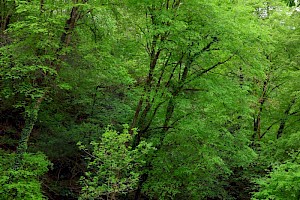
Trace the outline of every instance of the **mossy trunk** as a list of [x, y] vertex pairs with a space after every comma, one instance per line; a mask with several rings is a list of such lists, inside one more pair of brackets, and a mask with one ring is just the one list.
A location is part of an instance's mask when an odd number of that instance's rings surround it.
[[41, 97], [41, 98], [37, 100], [35, 104], [32, 105], [27, 107], [25, 110], [25, 124], [23, 129], [22, 130], [16, 153], [16, 155], [14, 165], [14, 169], [17, 170], [22, 164], [24, 156], [24, 153], [26, 153], [28, 148], [28, 142], [33, 128], [37, 120], [39, 109], [44, 97]]

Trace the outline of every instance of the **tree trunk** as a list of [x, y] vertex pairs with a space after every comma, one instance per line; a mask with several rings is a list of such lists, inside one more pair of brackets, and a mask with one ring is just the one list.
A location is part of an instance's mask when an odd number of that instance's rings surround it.
[[44, 99], [44, 96], [40, 98], [35, 102], [35, 105], [33, 105], [25, 109], [25, 124], [23, 129], [22, 130], [20, 139], [18, 143], [18, 147], [17, 148], [15, 161], [14, 165], [14, 169], [17, 170], [22, 164], [23, 158], [28, 148], [28, 142], [33, 128], [37, 120], [38, 114], [40, 107], [41, 104]]
[[259, 102], [259, 109], [257, 114], [255, 118], [254, 116], [254, 128], [253, 126], [254, 133], [253, 137], [254, 139], [256, 134], [258, 140], [262, 139], [261, 138], [261, 115], [263, 111], [264, 104], [267, 98], [267, 92], [269, 84], [269, 74], [264, 82], [263, 87], [262, 94], [260, 98], [258, 104]]
[[64, 46], [69, 46], [71, 39], [72, 33], [75, 27], [76, 23], [78, 20], [80, 16], [79, 8], [78, 6], [74, 6], [71, 11], [69, 19], [67, 20], [65, 25], [64, 32], [61, 37], [61, 44], [66, 45]]
[[294, 97], [288, 106], [284, 113], [284, 117], [281, 119], [279, 129], [278, 127], [277, 135], [277, 139], [279, 139], [282, 135], [285, 128], [287, 119], [289, 115], [290, 111], [292, 107], [296, 101], [296, 100]]
[[7, 29], [9, 24], [10, 24], [11, 18], [13, 14], [15, 8], [15, 4], [14, 0], [10, 6], [7, 1], [3, 1], [0, 3], [1, 5], [0, 10], [1, 8], [0, 21], [0, 27], [1, 35]]

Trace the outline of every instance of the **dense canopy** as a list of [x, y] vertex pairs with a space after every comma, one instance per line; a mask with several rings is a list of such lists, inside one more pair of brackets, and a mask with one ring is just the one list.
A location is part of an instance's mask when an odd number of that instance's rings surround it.
[[147, 200], [178, 199], [237, 200], [257, 199], [300, 200], [300, 8], [298, 0], [213, 0], [209, 1], [195, 0], [0, 0], [0, 199], [6, 200], [73, 199]]

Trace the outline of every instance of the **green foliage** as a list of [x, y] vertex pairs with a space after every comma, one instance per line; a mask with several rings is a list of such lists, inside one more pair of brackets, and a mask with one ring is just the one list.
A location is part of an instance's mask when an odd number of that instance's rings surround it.
[[25, 200], [38, 199], [36, 200], [46, 199], [42, 192], [41, 183], [39, 180], [39, 178], [48, 171], [50, 164], [45, 155], [41, 153], [33, 154], [28, 153], [24, 154], [24, 157], [22, 165], [19, 169], [15, 170], [13, 167], [14, 162], [15, 154], [11, 154], [1, 151], [0, 160], [0, 193], [1, 199], [14, 200]]
[[[156, 199], [247, 199], [254, 184], [248, 181], [252, 178], [265, 177], [257, 180], [262, 189], [253, 198], [282, 198], [285, 193], [291, 199], [296, 198], [298, 186], [295, 181], [298, 176], [297, 158], [299, 149], [299, 116], [300, 110], [299, 97], [299, 13], [293, 0], [237, 0], [231, 1], [213, 0], [209, 1], [193, 0], [112, 0], [108, 1], [92, 0], [42, 0], [18, 1], [9, 0], [0, 2], [0, 113], [0, 146], [14, 151], [17, 140], [21, 138], [18, 146], [25, 151], [34, 152], [43, 151], [56, 165], [47, 177], [47, 194], [63, 199], [67, 195], [76, 196], [76, 181], [83, 185], [81, 199], [118, 198], [125, 194], [130, 199], [133, 195]], [[46, 160], [39, 155], [24, 153], [24, 166], [14, 171], [11, 167], [14, 158], [3, 153], [0, 167], [3, 177], [0, 182], [3, 186], [0, 190], [8, 198], [28, 198], [43, 199], [38, 177], [47, 171]], [[86, 170], [77, 145], [78, 140], [83, 143], [78, 146], [90, 155]], [[121, 125], [132, 122], [131, 127], [139, 128], [131, 136]], [[274, 170], [266, 176], [266, 170], [274, 166]], [[42, 166], [31, 165], [39, 159]], [[112, 124], [113, 128], [104, 129], [108, 124]], [[86, 172], [79, 182], [78, 178]], [[14, 189], [17, 196], [12, 196]]]
[[[88, 158], [88, 170], [83, 178], [81, 178], [82, 190], [81, 199], [91, 199], [99, 198], [102, 196], [108, 196], [113, 199], [114, 198], [121, 194], [125, 194], [132, 190], [136, 190], [141, 173], [142, 167], [146, 164], [145, 156], [155, 149], [148, 143], [142, 142], [134, 149], [129, 145], [132, 141], [133, 135], [128, 134], [128, 127], [125, 125], [123, 133], [118, 133], [108, 127], [99, 142], [94, 141], [91, 143], [92, 147], [92, 152]], [[79, 143], [80, 149], [87, 151], [86, 147]]]
[[275, 167], [273, 171], [269, 173], [266, 177], [259, 179], [255, 182], [260, 186], [259, 192], [254, 193], [253, 199], [257, 199], [278, 200], [298, 200], [300, 197], [300, 164], [298, 163], [288, 162]]
[[22, 107], [29, 105], [45, 94], [53, 85], [54, 80], [57, 75], [57, 71], [56, 67], [58, 63], [57, 58], [60, 40], [60, 35], [63, 29], [64, 19], [59, 15], [48, 16], [46, 11], [45, 13], [41, 12], [39, 8], [40, 6], [39, 1], [33, 1], [27, 2], [23, 1], [19, 1], [15, 3], [16, 5], [16, 14], [20, 15], [20, 18], [17, 22], [11, 23], [6, 33], [9, 34], [11, 42], [0, 48], [0, 52], [1, 56], [0, 61], [1, 68], [0, 73], [1, 77], [5, 77], [1, 81], [1, 96], [7, 101], [12, 101], [11, 103], [15, 106]]
[[[177, 109], [174, 118], [179, 118], [185, 116], [170, 132], [165, 133], [158, 131], [149, 138], [155, 142], [163, 138], [163, 143], [161, 147], [157, 152], [151, 163], [152, 166], [148, 173], [149, 177], [143, 188], [144, 192], [154, 199], [201, 199], [210, 198], [233, 199], [228, 189], [231, 176], [234, 174], [236, 169], [247, 169], [257, 156], [255, 152], [249, 147], [249, 141], [247, 138], [249, 126], [247, 123], [251, 116], [251, 111], [247, 106], [251, 101], [247, 94], [247, 90], [241, 89], [239, 84], [228, 77], [210, 74], [197, 81], [198, 92], [186, 91], [179, 96], [176, 102]], [[239, 96], [238, 100], [234, 96]]]
[[157, 152], [156, 156], [151, 163], [153, 166], [151, 171], [149, 171], [149, 177], [143, 189], [146, 194], [154, 198], [163, 199], [197, 199], [214, 198], [229, 199], [233, 198], [226, 189], [230, 176], [234, 173], [234, 169], [239, 168], [246, 169], [256, 157], [255, 152], [247, 146], [248, 142], [242, 130], [236, 131], [232, 134], [224, 128], [218, 127], [217, 123], [213, 125], [207, 121], [214, 120], [210, 118], [204, 119], [199, 122], [185, 120], [182, 124], [180, 129], [168, 134], [165, 138], [162, 148]]

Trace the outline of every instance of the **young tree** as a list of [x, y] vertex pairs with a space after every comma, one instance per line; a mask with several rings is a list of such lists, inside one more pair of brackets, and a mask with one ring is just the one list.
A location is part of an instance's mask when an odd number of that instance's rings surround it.
[[[136, 189], [138, 184], [142, 169], [146, 162], [146, 155], [155, 149], [148, 143], [142, 142], [134, 149], [128, 144], [132, 142], [133, 136], [128, 133], [128, 127], [125, 126], [124, 131], [120, 134], [115, 131], [108, 128], [102, 136], [101, 140], [98, 142], [95, 141], [91, 143], [93, 147], [93, 151], [89, 156], [88, 170], [82, 178], [81, 183], [83, 187], [80, 199], [95, 199], [105, 197], [108, 199], [115, 200], [122, 194], [126, 194]], [[80, 149], [87, 151], [86, 147], [79, 143]]]

